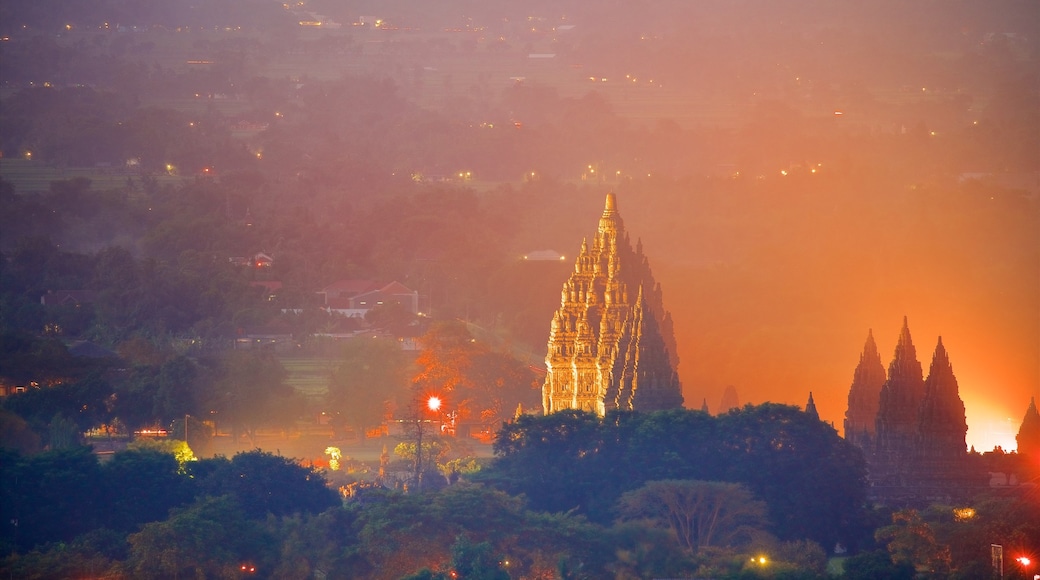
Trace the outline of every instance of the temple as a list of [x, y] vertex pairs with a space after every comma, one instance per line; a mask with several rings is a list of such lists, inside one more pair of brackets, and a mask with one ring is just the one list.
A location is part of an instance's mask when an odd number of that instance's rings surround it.
[[844, 422], [845, 438], [862, 449], [873, 449], [876, 420], [879, 408], [881, 390], [886, 380], [887, 375], [879, 354], [871, 331], [869, 330], [864, 348], [854, 374], [854, 378], [848, 396], [848, 408]]
[[543, 388], [543, 409], [546, 414], [569, 409], [578, 409], [603, 415], [610, 410], [654, 410], [681, 407], [683, 399], [676, 369], [675, 343], [670, 315], [664, 310], [661, 287], [654, 279], [640, 242], [634, 250], [618, 213], [615, 195], [609, 192], [593, 243], [583, 240], [573, 273], [563, 285], [560, 308], [553, 314], [546, 358], [547, 374]]
[[1035, 398], [1031, 398], [1030, 403], [1016, 436], [1017, 448], [1017, 454], [1025, 459], [1028, 474], [1035, 474], [1040, 475], [1040, 414], [1037, 409]]
[[817, 420], [820, 419], [818, 411], [813, 398], [812, 392], [810, 391], [808, 400], [805, 409], [805, 413]]
[[[954, 499], [965, 496], [985, 485], [986, 475], [967, 453], [965, 409], [947, 352], [940, 337], [934, 352], [927, 378], [923, 377], [922, 365], [917, 358], [906, 317], [885, 379], [883, 368], [879, 373], [876, 346], [870, 332], [850, 391], [845, 423], [845, 438], [863, 450], [868, 463], [868, 477], [873, 498], [882, 502], [898, 504]], [[875, 414], [871, 431], [869, 417], [872, 409]]]

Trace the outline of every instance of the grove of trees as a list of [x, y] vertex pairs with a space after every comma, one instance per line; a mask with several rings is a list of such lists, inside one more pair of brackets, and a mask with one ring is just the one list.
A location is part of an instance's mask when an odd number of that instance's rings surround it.
[[[1001, 543], [1012, 556], [1040, 540], [1035, 497], [981, 494], [970, 506], [934, 505], [923, 510], [883, 508], [865, 503], [863, 481], [833, 469], [863, 460], [824, 424], [790, 406], [748, 406], [715, 419], [696, 411], [618, 414], [602, 419], [578, 413], [522, 418], [501, 431], [495, 459], [476, 474], [449, 486], [405, 493], [360, 480], [336, 492], [323, 473], [262, 450], [196, 461], [164, 444], [141, 442], [101, 463], [87, 446], [24, 455], [5, 448], [0, 456], [0, 508], [4, 514], [0, 571], [18, 578], [74, 577], [89, 574], [115, 578], [234, 577], [244, 571], [259, 578], [481, 578], [627, 578], [680, 577], [825, 579], [836, 577], [833, 565], [844, 566], [844, 578], [913, 578], [918, 573], [930, 578], [968, 579], [989, 577], [989, 543]], [[856, 542], [857, 554], [828, 565], [836, 538]], [[752, 423], [770, 435], [735, 450], [734, 444]], [[834, 481], [835, 487], [806, 487], [817, 481]], [[752, 463], [759, 463], [758, 478], [747, 475]], [[801, 479], [786, 485], [793, 471]], [[1008, 567], [1012, 578], [1024, 570]]]

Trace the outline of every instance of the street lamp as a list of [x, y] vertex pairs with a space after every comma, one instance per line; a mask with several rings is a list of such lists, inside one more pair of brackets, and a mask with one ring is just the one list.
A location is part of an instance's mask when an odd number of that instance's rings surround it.
[[[424, 420], [421, 407], [416, 409], [416, 441], [415, 464], [414, 468], [415, 472], [415, 482], [417, 491], [421, 491], [422, 483], [422, 443], [424, 427], [423, 424]], [[441, 408], [442, 402], [441, 398], [434, 395], [427, 397], [425, 408], [431, 412], [436, 412]]]

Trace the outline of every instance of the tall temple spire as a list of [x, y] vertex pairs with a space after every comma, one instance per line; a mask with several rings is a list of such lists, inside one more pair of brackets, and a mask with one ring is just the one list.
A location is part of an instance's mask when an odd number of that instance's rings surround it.
[[848, 405], [844, 422], [844, 435], [847, 440], [859, 447], [869, 454], [873, 449], [873, 443], [876, 430], [875, 423], [880, 403], [880, 393], [887, 376], [883, 365], [871, 330], [868, 328], [868, 335], [856, 369], [848, 397]]
[[808, 401], [806, 405], [805, 412], [812, 417], [819, 420], [819, 414], [816, 407], [813, 397], [812, 393], [810, 390]]
[[1028, 458], [1034, 469], [1040, 469], [1040, 414], [1037, 409], [1035, 397], [1033, 397], [1027, 410], [1016, 436], [1017, 448], [1018, 454]]
[[958, 459], [966, 453], [966, 437], [967, 427], [964, 404], [959, 395], [959, 387], [941, 337], [939, 337], [925, 384], [925, 395], [920, 405], [918, 421], [918, 454], [922, 461]]
[[655, 282], [646, 258], [635, 253], [617, 210], [616, 196], [611, 192], [606, 198], [595, 237], [583, 242], [573, 273], [563, 286], [560, 305], [551, 322], [546, 360], [547, 374], [543, 389], [543, 406], [546, 413], [567, 409], [579, 409], [603, 414], [612, 409], [658, 409], [682, 406], [682, 394], [669, 346], [674, 345], [670, 318], [664, 308], [659, 285]]
[[907, 319], [905, 315], [892, 362], [889, 366], [888, 376], [880, 391], [878, 414], [875, 423], [875, 440], [873, 474], [885, 480], [884, 485], [898, 484], [899, 478], [905, 474], [907, 465], [913, 461], [912, 453], [917, 441], [917, 431], [918, 411], [924, 395], [924, 383], [921, 364], [916, 357], [916, 351], [911, 338]]
[[728, 385], [725, 389], [720, 402], [719, 410], [719, 414], [725, 413], [733, 409], [738, 409], [740, 406], [739, 397], [736, 388], [732, 385]]
[[701, 409], [701, 411], [707, 414], [710, 414], [710, 412], [706, 398], [703, 398]]

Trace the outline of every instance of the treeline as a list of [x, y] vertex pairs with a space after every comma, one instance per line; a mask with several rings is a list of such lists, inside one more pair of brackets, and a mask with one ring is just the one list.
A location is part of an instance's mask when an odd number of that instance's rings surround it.
[[612, 415], [602, 419], [578, 413], [522, 418], [500, 431], [494, 461], [467, 481], [404, 493], [359, 480], [341, 487], [342, 497], [329, 489], [325, 475], [283, 458], [259, 451], [195, 462], [187, 446], [139, 443], [101, 463], [84, 447], [23, 456], [5, 449], [0, 477], [4, 557], [0, 569], [19, 578], [72, 577], [87, 573], [118, 578], [164, 578], [188, 575], [224, 576], [246, 572], [260, 578], [482, 578], [604, 578], [694, 577], [823, 579], [836, 577], [827, 555], [854, 545], [859, 554], [843, 559], [844, 579], [913, 578], [917, 569], [939, 579], [985, 578], [990, 569], [988, 543], [1003, 543], [1011, 554], [1040, 540], [1035, 500], [982, 495], [969, 505], [933, 506], [924, 511], [866, 508], [861, 456], [824, 423], [790, 406], [748, 406], [716, 419], [694, 410]]
[[655, 480], [703, 480], [741, 483], [768, 505], [769, 530], [784, 540], [810, 539], [831, 549], [837, 543], [857, 549], [870, 531], [864, 511], [866, 468], [861, 452], [839, 436], [833, 427], [793, 407], [768, 403], [715, 417], [699, 411], [678, 410], [653, 413], [615, 414], [602, 419], [579, 412], [562, 412], [542, 417], [526, 416], [504, 426], [495, 443], [497, 458], [494, 469], [480, 476], [510, 492], [525, 495], [533, 507], [552, 512], [577, 511], [602, 524], [618, 514], [613, 509], [622, 495]]
[[91, 0], [74, 4], [45, 0], [40, 2], [24, 1], [5, 2], [0, 17], [5, 24], [2, 30], [8, 32], [26, 26], [53, 33], [63, 30], [68, 25], [75, 27], [113, 29], [119, 27], [148, 29], [154, 27], [196, 27], [209, 29], [214, 27], [237, 26], [253, 28], [289, 28], [296, 23], [289, 12], [276, 2], [252, 2], [245, 4], [231, 0], [221, 0], [199, 4], [187, 1], [164, 2], [160, 1], [126, 2], [115, 0]]
[[[235, 441], [244, 436], [255, 444], [258, 429], [290, 430], [315, 407], [309, 410], [306, 399], [284, 383], [285, 371], [280, 362], [269, 353], [257, 351], [229, 351], [223, 348], [211, 353], [192, 357], [158, 349], [146, 339], [134, 339], [120, 344], [120, 352], [101, 357], [73, 356], [59, 340], [5, 332], [0, 338], [5, 355], [0, 374], [5, 381], [23, 386], [25, 391], [4, 397], [0, 406], [0, 420], [7, 447], [28, 453], [72, 447], [91, 441], [101, 444], [115, 439], [124, 443], [142, 431], [186, 433], [194, 449], [209, 455], [214, 429], [230, 434]], [[380, 416], [369, 424], [379, 424]]]

